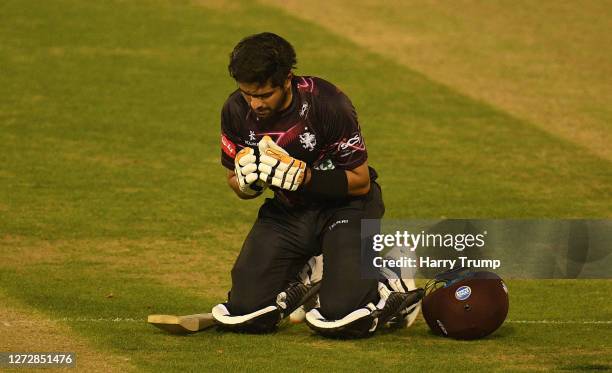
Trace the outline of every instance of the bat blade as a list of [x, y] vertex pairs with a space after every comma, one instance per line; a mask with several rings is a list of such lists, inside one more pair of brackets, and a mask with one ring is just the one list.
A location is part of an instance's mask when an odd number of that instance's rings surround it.
[[148, 323], [160, 329], [172, 334], [190, 334], [205, 330], [215, 325], [215, 321], [211, 313], [205, 313], [199, 314], [181, 316], [173, 315], [149, 315], [147, 319]]

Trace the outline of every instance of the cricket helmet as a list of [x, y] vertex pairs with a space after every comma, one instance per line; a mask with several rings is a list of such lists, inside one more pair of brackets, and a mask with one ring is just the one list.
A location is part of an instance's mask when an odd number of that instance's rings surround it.
[[439, 274], [426, 285], [426, 294], [422, 302], [422, 313], [430, 329], [436, 334], [457, 339], [479, 339], [491, 334], [501, 326], [506, 318], [509, 306], [508, 291], [504, 281], [493, 272], [485, 271], [474, 272], [461, 268]]

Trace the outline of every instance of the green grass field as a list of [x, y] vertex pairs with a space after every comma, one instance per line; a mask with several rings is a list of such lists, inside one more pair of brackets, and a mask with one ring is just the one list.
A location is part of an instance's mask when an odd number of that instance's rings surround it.
[[[221, 104], [236, 86], [227, 73], [227, 57], [236, 42], [246, 35], [267, 30], [281, 34], [293, 43], [298, 53], [298, 74], [319, 75], [337, 84], [350, 96], [358, 111], [369, 152], [369, 161], [379, 172], [389, 218], [582, 218], [612, 217], [612, 164], [603, 154], [533, 119], [471, 94], [460, 85], [410, 67], [401, 59], [364, 47], [347, 36], [269, 5], [220, 1], [148, 1], [3, 0], [0, 9], [0, 351], [77, 351], [78, 367], [86, 371], [181, 371], [236, 370], [335, 371], [339, 370], [490, 371], [580, 371], [612, 369], [612, 280], [510, 280], [510, 308], [508, 320], [491, 338], [465, 343], [434, 337], [421, 319], [412, 328], [357, 341], [333, 341], [316, 336], [304, 325], [283, 325], [276, 334], [261, 336], [228, 334], [210, 331], [186, 337], [167, 336], [144, 323], [147, 313], [189, 314], [205, 311], [224, 299], [230, 284], [229, 271], [261, 201], [239, 201], [225, 184], [225, 171], [219, 161], [219, 121]], [[588, 45], [590, 51], [602, 50], [602, 59], [611, 60], [605, 45]], [[573, 118], [584, 118], [581, 103], [574, 103]], [[592, 125], [610, 135], [609, 123]], [[591, 8], [593, 17], [600, 17], [599, 5]], [[580, 89], [580, 78], [566, 79]], [[611, 102], [612, 96], [602, 96], [598, 102]], [[534, 110], [542, 109], [535, 97]]]

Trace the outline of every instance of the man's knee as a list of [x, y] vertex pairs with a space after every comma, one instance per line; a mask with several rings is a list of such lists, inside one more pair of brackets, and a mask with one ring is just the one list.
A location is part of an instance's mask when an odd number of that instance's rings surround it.
[[316, 307], [306, 313], [306, 322], [308, 326], [320, 334], [324, 336], [335, 338], [357, 338], [366, 337], [383, 327], [389, 322], [394, 322], [398, 318], [402, 318], [416, 308], [415, 305], [421, 300], [424, 294], [424, 289], [417, 289], [406, 292], [402, 291], [394, 291], [388, 287], [387, 283], [378, 283], [378, 290], [381, 298], [376, 303], [369, 303], [362, 307], [355, 309], [341, 317], [334, 317], [326, 316], [323, 312], [323, 302], [320, 307]]
[[216, 306], [213, 310], [213, 314], [219, 325], [224, 329], [238, 332], [253, 333], [268, 333], [274, 331], [279, 319], [279, 312], [273, 305], [278, 291], [266, 283], [265, 271], [259, 267], [237, 262], [231, 270], [232, 284], [227, 303]]
[[338, 296], [336, 297], [328, 297], [326, 298], [320, 297], [320, 311], [327, 319], [336, 320], [340, 319], [356, 309], [356, 307], [353, 307], [347, 303], [349, 302], [344, 301], [343, 297]]
[[359, 308], [363, 307], [369, 303], [376, 302], [379, 297], [378, 290], [378, 281], [373, 279], [369, 280], [362, 279], [354, 283], [338, 286], [340, 284], [334, 284], [330, 287], [328, 283], [324, 284], [320, 293], [319, 292], [320, 311], [326, 318], [334, 320], [339, 320], [355, 310]]
[[257, 333], [264, 333], [273, 331], [278, 323], [281, 319], [288, 316], [300, 306], [309, 301], [315, 296], [319, 288], [319, 284], [305, 284], [298, 282], [294, 282], [281, 292], [277, 294], [273, 302], [251, 312], [239, 314], [232, 310], [230, 302], [216, 305], [212, 311], [213, 317], [222, 328], [235, 331]]
[[266, 305], [272, 304], [279, 291], [278, 287], [268, 283], [264, 270], [254, 267], [235, 265], [231, 272], [232, 278], [232, 288], [229, 294], [228, 301], [228, 307], [233, 314], [239, 315], [249, 313], [261, 308]]

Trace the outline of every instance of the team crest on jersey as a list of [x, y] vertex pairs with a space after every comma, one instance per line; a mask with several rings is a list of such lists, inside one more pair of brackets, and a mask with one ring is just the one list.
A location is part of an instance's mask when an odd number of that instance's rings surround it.
[[300, 141], [304, 149], [311, 151], [313, 150], [316, 145], [316, 139], [315, 135], [310, 133], [311, 132], [306, 132], [304, 133], [299, 135]]

